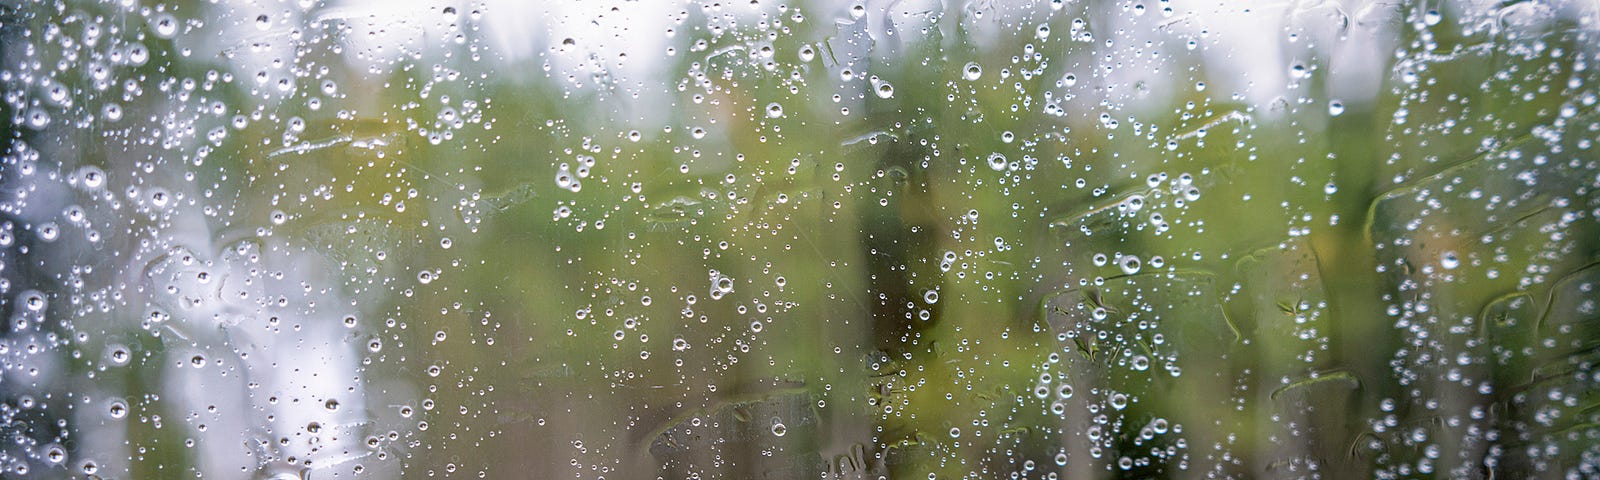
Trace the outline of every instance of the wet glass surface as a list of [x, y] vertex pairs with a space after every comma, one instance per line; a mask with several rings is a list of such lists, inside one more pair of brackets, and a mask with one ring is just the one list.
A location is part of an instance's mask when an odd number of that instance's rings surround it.
[[1596, 112], [1600, 6], [1582, 1], [1460, 2], [1065, 0], [1034, 2], [929, 0], [688, 2], [35, 0], [0, 2], [0, 314], [0, 478], [825, 478], [1588, 478], [1600, 475], [1600, 127]]

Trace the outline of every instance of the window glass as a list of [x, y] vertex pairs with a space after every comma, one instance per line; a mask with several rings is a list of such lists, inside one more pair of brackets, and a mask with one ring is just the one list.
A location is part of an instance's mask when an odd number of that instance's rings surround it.
[[748, 1], [292, 0], [31, 0], [0, 3], [0, 478], [358, 478], [806, 479], [1097, 478], [1591, 478], [1600, 475], [1600, 118], [1596, 113], [1600, 6], [1587, 1], [752, 0]]

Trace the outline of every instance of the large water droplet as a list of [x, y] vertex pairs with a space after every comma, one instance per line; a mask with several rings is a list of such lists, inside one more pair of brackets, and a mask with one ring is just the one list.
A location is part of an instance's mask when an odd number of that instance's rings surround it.
[[152, 23], [157, 36], [163, 38], [171, 38], [177, 32], [178, 26], [178, 21], [173, 15], [166, 13], [161, 13], [154, 18]]
[[978, 80], [982, 75], [982, 69], [981, 65], [975, 62], [969, 62], [963, 67], [962, 76], [965, 80], [972, 81]]
[[887, 99], [893, 97], [894, 93], [894, 88], [889, 82], [882, 82], [877, 85], [875, 92], [879, 98]]
[[1446, 251], [1440, 255], [1440, 266], [1447, 270], [1452, 270], [1460, 266], [1460, 259], [1456, 252], [1452, 251]]

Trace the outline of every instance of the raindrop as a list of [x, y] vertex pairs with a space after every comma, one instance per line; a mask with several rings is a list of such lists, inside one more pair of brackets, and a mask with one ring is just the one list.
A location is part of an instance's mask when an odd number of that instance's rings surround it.
[[879, 98], [886, 99], [893, 97], [894, 93], [894, 88], [889, 82], [880, 82], [875, 90], [876, 93]]
[[1008, 162], [1007, 158], [1001, 153], [996, 152], [989, 155], [987, 161], [990, 168], [995, 171], [1003, 171], [1006, 169]]
[[1296, 79], [1302, 79], [1310, 76], [1310, 70], [1308, 66], [1302, 63], [1296, 62], [1290, 66], [1290, 77]]
[[976, 62], [968, 62], [962, 70], [962, 77], [968, 81], [977, 81], [982, 75], [982, 66]]
[[54, 222], [47, 222], [39, 226], [37, 230], [38, 238], [44, 242], [52, 242], [59, 238], [60, 234], [60, 229]]
[[143, 66], [149, 59], [150, 52], [148, 48], [142, 44], [137, 42], [131, 42], [127, 49], [127, 61], [129, 65], [136, 66]]
[[1134, 213], [1142, 209], [1145, 200], [1143, 195], [1132, 195], [1125, 200], [1121, 205], [1127, 213]]
[[45, 449], [45, 460], [52, 465], [60, 465], [66, 462], [67, 458], [67, 452], [63, 446], [56, 444], [50, 444]]
[[153, 23], [156, 35], [162, 38], [170, 38], [176, 33], [178, 26], [178, 22], [175, 17], [170, 14], [164, 13], [157, 15]]
[[151, 205], [155, 208], [159, 209], [163, 209], [169, 205], [171, 199], [171, 195], [162, 189], [152, 189], [150, 196]]
[[120, 344], [110, 344], [107, 348], [106, 359], [112, 366], [123, 366], [128, 364], [131, 359], [131, 352], [128, 347]]
[[125, 401], [118, 399], [109, 403], [108, 412], [112, 419], [122, 419], [126, 417], [128, 413], [128, 406]]
[[1453, 251], [1445, 251], [1440, 258], [1440, 266], [1447, 270], [1452, 270], [1460, 266], [1460, 260], [1457, 254]]
[[1191, 186], [1183, 191], [1183, 196], [1186, 201], [1195, 201], [1199, 199], [1201, 194], [1199, 189]]
[[41, 311], [45, 308], [47, 302], [46, 301], [41, 293], [37, 291], [29, 291], [24, 294], [23, 302], [28, 310], [36, 312]]
[[78, 178], [83, 179], [83, 186], [86, 189], [95, 190], [106, 185], [106, 171], [99, 170], [99, 166], [83, 166], [83, 168], [78, 168]]
[[35, 129], [42, 129], [51, 123], [51, 118], [47, 111], [42, 108], [36, 107], [30, 110], [27, 116], [29, 126]]
[[1131, 275], [1138, 273], [1141, 268], [1141, 262], [1138, 256], [1132, 255], [1126, 255], [1118, 258], [1118, 264], [1121, 270], [1124, 274]]

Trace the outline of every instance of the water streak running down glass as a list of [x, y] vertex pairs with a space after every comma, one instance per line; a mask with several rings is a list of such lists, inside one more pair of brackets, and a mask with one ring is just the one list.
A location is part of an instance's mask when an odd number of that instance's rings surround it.
[[762, 0], [744, 1], [0, 0], [0, 477], [137, 479], [536, 478], [608, 479], [1595, 478], [1600, 472], [1600, 5], [1592, 1]]

